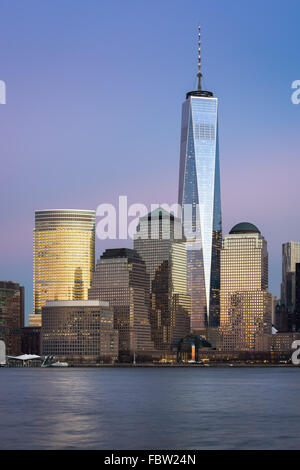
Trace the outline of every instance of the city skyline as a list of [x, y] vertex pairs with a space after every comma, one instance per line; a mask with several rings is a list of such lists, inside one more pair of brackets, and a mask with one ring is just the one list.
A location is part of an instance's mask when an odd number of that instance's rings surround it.
[[[69, 29], [67, 38], [59, 54], [60, 41], [52, 42], [55, 26], [59, 39], [65, 38], [63, 24], [54, 14], [58, 5], [39, 7], [38, 2], [33, 1], [11, 20], [9, 4], [3, 4], [3, 14], [8, 20], [0, 34], [1, 43], [5, 44], [14, 30], [19, 29], [9, 59], [3, 48], [1, 77], [7, 82], [7, 104], [0, 107], [2, 154], [6, 164], [3, 168], [1, 190], [2, 209], [1, 278], [21, 283], [26, 289], [26, 315], [32, 311], [32, 245], [33, 213], [37, 208], [66, 207], [95, 209], [100, 202], [114, 203], [116, 195], [127, 194], [131, 202], [175, 202], [177, 197], [180, 121], [180, 106], [187, 89], [195, 89], [196, 61], [197, 51], [194, 42], [198, 19], [191, 23], [190, 17], [179, 14], [187, 8], [174, 1], [171, 15], [182, 20], [182, 29], [178, 30], [179, 20], [165, 24], [168, 2], [162, 6], [162, 17], [151, 24], [146, 21], [147, 14], [154, 15], [158, 7], [151, 10], [134, 2], [128, 6], [125, 25], [121, 14], [112, 25], [111, 15], [115, 7], [123, 8], [121, 2], [106, 5], [99, 16], [99, 7], [93, 1], [89, 8], [77, 5], [70, 20], [75, 29]], [[292, 34], [281, 36], [280, 45], [272, 39], [272, 33], [278, 35], [278, 26], [287, 31], [289, 21], [296, 21], [297, 3], [287, 12], [272, 2], [273, 17], [269, 21], [270, 41], [266, 40], [262, 20], [256, 17], [256, 1], [246, 16], [239, 6], [218, 7], [225, 15], [211, 20], [208, 9], [203, 2], [200, 18], [205, 45], [203, 53], [205, 68], [205, 81], [222, 101], [220, 123], [223, 223], [224, 236], [237, 221], [250, 220], [259, 226], [269, 243], [270, 263], [270, 291], [279, 297], [281, 277], [281, 244], [290, 240], [298, 240], [299, 224], [292, 211], [286, 211], [296, 198], [298, 161], [297, 132], [300, 108], [290, 103], [291, 83], [298, 78], [299, 63]], [[45, 9], [50, 19], [39, 44], [35, 39], [41, 35], [36, 18], [44, 19]], [[120, 246], [120, 242], [97, 241], [96, 257], [108, 247]], [[125, 38], [126, 57], [117, 51], [120, 39], [132, 26], [133, 32]], [[83, 9], [91, 27], [89, 34], [80, 20]], [[116, 105], [119, 111], [118, 121], [123, 123], [116, 127], [113, 109]], [[274, 72], [280, 62], [284, 65], [278, 78]], [[110, 144], [117, 128], [120, 142]], [[153, 28], [159, 33], [156, 41], [150, 41]], [[224, 36], [229, 22], [231, 29], [230, 38]], [[141, 19], [129, 14], [135, 9], [140, 13]], [[61, 19], [67, 14], [67, 6], [62, 6]], [[16, 75], [14, 62], [24, 73]], [[271, 2], [266, 2], [259, 10], [270, 8]], [[126, 124], [126, 109], [130, 109], [130, 119]], [[168, 174], [168, 185], [163, 184], [164, 174]], [[264, 201], [258, 208], [255, 202], [258, 198]], [[109, 34], [109, 41], [103, 40], [111, 29], [115, 32]], [[144, 41], [141, 45], [136, 39], [140, 34]], [[125, 73], [116, 74], [121, 64]], [[154, 191], [149, 176], [156, 182]], [[251, 47], [247, 41], [250, 35], [253, 40]], [[61, 65], [68, 59], [67, 69]], [[77, 36], [78, 28], [85, 34]], [[209, 8], [216, 9], [216, 1]], [[189, 2], [192, 7], [200, 2]], [[30, 30], [32, 20], [36, 26]], [[134, 137], [137, 148], [132, 147]], [[278, 230], [278, 217], [282, 222]]]
[[55, 457], [57, 450], [97, 451], [104, 465], [140, 466], [202, 463], [203, 451], [300, 450], [300, 288], [300, 222], [295, 205], [298, 198], [300, 106], [299, 0], [208, 1], [202, 0], [52, 0], [0, 1], [0, 157], [0, 377], [1, 449], [10, 451], [47, 450]]

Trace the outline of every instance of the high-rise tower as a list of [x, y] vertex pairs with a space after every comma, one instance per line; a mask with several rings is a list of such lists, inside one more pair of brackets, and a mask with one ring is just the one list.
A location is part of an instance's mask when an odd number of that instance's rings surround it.
[[91, 283], [95, 262], [95, 212], [89, 210], [57, 209], [55, 210], [44, 210], [35, 212], [34, 244], [33, 248], [34, 260], [33, 280], [34, 298], [34, 314], [30, 316], [30, 326], [40, 325], [42, 308], [48, 300], [86, 300]]
[[268, 260], [267, 243], [256, 226], [247, 222], [242, 222], [234, 226], [223, 241], [221, 253], [221, 272], [220, 331], [220, 348], [226, 351], [247, 350], [268, 351], [270, 348], [272, 322], [271, 324], [272, 295], [268, 292]]
[[186, 245], [183, 237], [181, 220], [160, 207], [145, 216], [141, 217], [134, 240], [134, 248], [145, 263], [150, 282], [150, 314], [152, 338], [156, 349], [170, 351], [178, 346], [178, 342], [190, 332], [190, 300], [187, 294], [186, 271]]
[[288, 311], [293, 312], [295, 305], [295, 283], [296, 263], [300, 263], [300, 242], [296, 242], [290, 241], [282, 245], [282, 273], [281, 296], [281, 302]]
[[122, 360], [128, 360], [129, 356], [137, 354], [139, 356], [151, 356], [154, 349], [153, 343], [151, 340], [151, 331], [149, 313], [149, 277], [146, 271], [146, 267], [144, 262], [135, 250], [124, 248], [117, 249], [106, 249], [97, 262], [96, 269], [93, 275], [92, 284], [87, 296], [91, 300], [99, 300], [108, 301], [114, 312], [114, 328], [119, 331], [119, 350]]
[[200, 26], [199, 29], [198, 56], [198, 90], [188, 92], [182, 107], [181, 141], [180, 158], [179, 189], [179, 203], [182, 207], [182, 212], [185, 235], [187, 239], [187, 265], [188, 291], [191, 298], [191, 330], [200, 330], [208, 326], [213, 327], [219, 325], [220, 259], [220, 252], [222, 237], [219, 157], [218, 138], [218, 99], [214, 97], [212, 92], [202, 90]]

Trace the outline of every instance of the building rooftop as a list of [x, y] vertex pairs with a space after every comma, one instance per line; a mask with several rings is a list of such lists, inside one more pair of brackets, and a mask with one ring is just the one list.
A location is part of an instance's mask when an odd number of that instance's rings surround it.
[[248, 222], [243, 222], [238, 224], [237, 224], [231, 229], [229, 233], [232, 234], [255, 233], [261, 234], [259, 233], [261, 233], [257, 227], [253, 224]]
[[43, 210], [39, 209], [41, 210], [35, 210], [36, 213], [51, 212], [84, 212], [95, 213], [95, 210], [85, 209], [41, 209]]
[[188, 99], [190, 97], [196, 97], [209, 98], [213, 98], [213, 93], [209, 91], [199, 90], [194, 90], [196, 91], [191, 91], [186, 94], [186, 99]]
[[139, 255], [135, 250], [127, 248], [118, 248], [116, 249], [106, 249], [99, 259], [103, 260], [105, 260], [117, 258], [127, 258], [129, 262], [135, 261], [138, 262], [143, 263], [143, 262]]
[[109, 302], [107, 301], [93, 300], [60, 300], [56, 301], [46, 301], [46, 303], [45, 307], [109, 307]]
[[140, 217], [140, 221], [141, 220], [149, 219], [147, 220], [156, 219], [163, 219], [163, 218], [172, 220], [173, 221], [174, 219], [180, 221], [180, 218], [174, 216], [174, 214], [167, 211], [161, 207], [159, 207], [157, 208], [151, 212], [150, 212], [144, 216]]

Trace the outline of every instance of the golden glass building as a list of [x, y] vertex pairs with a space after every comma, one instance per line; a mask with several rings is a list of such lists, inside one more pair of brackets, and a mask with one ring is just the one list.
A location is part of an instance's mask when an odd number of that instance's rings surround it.
[[41, 318], [42, 308], [47, 301], [62, 300], [87, 300], [95, 262], [95, 212], [90, 210], [58, 209], [60, 210], [44, 210], [35, 212], [35, 222], [33, 252], [33, 290], [33, 310], [34, 314], [30, 320], [31, 323], [36, 315]]
[[243, 350], [248, 351], [254, 350], [259, 351], [266, 351], [270, 349], [271, 333], [271, 326], [272, 297], [268, 290], [268, 261], [267, 242], [254, 225], [249, 223], [241, 223], [236, 225], [224, 239], [221, 254], [221, 279], [220, 302], [220, 331], [219, 345], [222, 350], [229, 351]]

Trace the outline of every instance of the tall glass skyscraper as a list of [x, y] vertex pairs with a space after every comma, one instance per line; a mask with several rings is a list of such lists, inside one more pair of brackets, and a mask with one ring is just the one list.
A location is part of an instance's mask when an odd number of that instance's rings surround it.
[[199, 53], [198, 90], [187, 93], [182, 109], [179, 190], [179, 203], [182, 207], [182, 212], [185, 234], [187, 241], [187, 265], [188, 291], [191, 298], [191, 330], [200, 330], [207, 327], [219, 326], [220, 258], [220, 253], [222, 237], [219, 155], [218, 138], [218, 100], [211, 92], [202, 90], [201, 83], [200, 38], [200, 27], [199, 29]]

